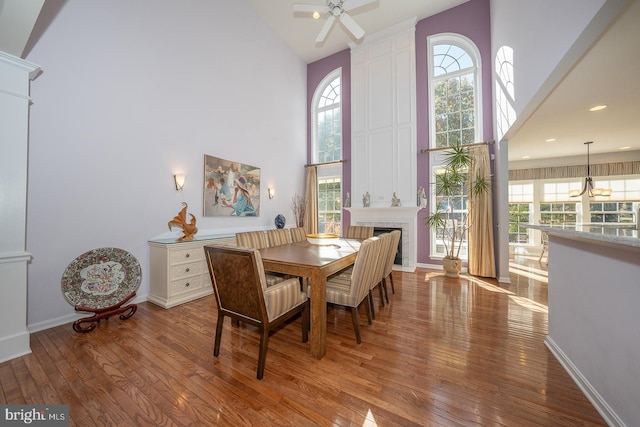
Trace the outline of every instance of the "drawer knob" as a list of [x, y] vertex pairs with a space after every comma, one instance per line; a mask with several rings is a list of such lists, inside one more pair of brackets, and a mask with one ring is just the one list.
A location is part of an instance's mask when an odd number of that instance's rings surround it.
[[190, 254], [188, 253], [185, 255], [187, 259], [189, 256], [190, 258]]
[[189, 272], [190, 270], [191, 269], [187, 268], [186, 267], [185, 272]]
[[187, 287], [191, 286], [190, 285], [190, 283], [188, 282], [184, 285]]

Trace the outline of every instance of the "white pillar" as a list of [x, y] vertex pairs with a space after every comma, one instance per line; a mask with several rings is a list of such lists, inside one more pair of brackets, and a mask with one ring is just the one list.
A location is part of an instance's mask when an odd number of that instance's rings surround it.
[[0, 362], [8, 360], [31, 352], [27, 324], [27, 264], [31, 257], [26, 251], [26, 210], [27, 188], [28, 138], [30, 95], [29, 94], [30, 83], [40, 72], [40, 67], [0, 51], [0, 149], [1, 153], [0, 158]]

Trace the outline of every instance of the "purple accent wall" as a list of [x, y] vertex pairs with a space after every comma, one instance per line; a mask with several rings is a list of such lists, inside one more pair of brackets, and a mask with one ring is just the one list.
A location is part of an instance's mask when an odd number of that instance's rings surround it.
[[[319, 83], [331, 72], [342, 66], [342, 124], [343, 159], [346, 160], [342, 165], [343, 192], [341, 200], [346, 200], [346, 192], [351, 190], [351, 85], [350, 50], [347, 49], [307, 65], [307, 162], [311, 164], [311, 127], [312, 123], [311, 116], [311, 105], [314, 93]], [[349, 212], [343, 210], [343, 228], [350, 224], [350, 216]]]
[[[415, 41], [416, 49], [416, 69], [417, 165], [417, 187], [422, 186], [429, 192], [429, 155], [419, 153], [420, 149], [429, 148], [427, 36], [443, 33], [455, 33], [464, 35], [475, 43], [481, 54], [482, 68], [482, 80], [483, 140], [493, 140], [492, 89], [491, 69], [490, 0], [471, 0], [466, 3], [420, 21], [416, 25]], [[311, 118], [309, 112], [314, 91], [321, 80], [330, 72], [339, 67], [343, 70], [342, 94], [343, 106], [343, 158], [348, 161], [343, 164], [343, 178], [344, 182], [342, 200], [345, 200], [346, 192], [351, 190], [350, 158], [351, 152], [351, 123], [350, 52], [348, 49], [307, 65], [307, 133], [308, 161], [310, 161], [311, 145]], [[429, 212], [425, 209], [418, 212], [417, 263], [440, 263], [429, 258], [429, 241], [428, 228], [423, 225], [423, 219]], [[348, 212], [344, 211], [343, 226], [348, 225], [350, 220]]]
[[[429, 148], [428, 72], [427, 51], [428, 47], [427, 37], [442, 33], [454, 33], [464, 35], [476, 44], [481, 56], [482, 68], [482, 86], [483, 140], [493, 140], [492, 92], [491, 65], [490, 8], [490, 0], [472, 0], [468, 2], [418, 22], [416, 26], [416, 85], [417, 147], [418, 151], [417, 166], [417, 186], [423, 186], [427, 192], [431, 189], [429, 182], [429, 154], [420, 154], [421, 149]], [[428, 214], [428, 209], [418, 211], [417, 263], [440, 263], [440, 261], [431, 260], [429, 256], [430, 245], [429, 230], [424, 224], [423, 220]]]

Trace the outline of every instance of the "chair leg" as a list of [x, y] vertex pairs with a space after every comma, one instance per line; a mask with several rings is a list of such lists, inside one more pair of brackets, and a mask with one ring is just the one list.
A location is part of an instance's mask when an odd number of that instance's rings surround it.
[[361, 343], [361, 339], [359, 323], [358, 314], [358, 308], [356, 307], [350, 307], [351, 312], [352, 316], [352, 320], [357, 342], [359, 344]]
[[264, 330], [261, 332], [261, 336], [260, 345], [258, 362], [257, 373], [257, 379], [261, 380], [263, 378], [266, 360], [266, 356], [268, 345], [269, 334], [269, 330]]
[[365, 309], [368, 321], [368, 324], [371, 325], [372, 323], [372, 319], [371, 310], [369, 304], [365, 304]]
[[370, 307], [371, 313], [372, 318], [375, 319], [375, 315], [374, 302], [372, 294], [372, 290], [370, 288], [369, 292], [367, 300], [368, 300], [368, 307]]
[[387, 290], [386, 278], [383, 278], [381, 284], [381, 289], [385, 290], [384, 291], [384, 296], [387, 304], [389, 304], [388, 289]]
[[542, 258], [543, 258], [546, 247], [545, 248], [544, 244], [538, 261], [541, 262]]
[[392, 293], [395, 294], [395, 290], [393, 278], [393, 274], [391, 271], [389, 275], [390, 281], [391, 283]]
[[[377, 286], [379, 287], [380, 296], [380, 300], [381, 304], [384, 308], [385, 305], [385, 302], [383, 286], [383, 280], [380, 281]], [[387, 302], [388, 304], [388, 300], [387, 298]]]
[[222, 314], [219, 310], [218, 315], [218, 317], [217, 321], [215, 338], [214, 345], [214, 351], [213, 353], [216, 358], [219, 354], [220, 347], [221, 337], [223, 326], [224, 314]]
[[308, 342], [308, 334], [310, 326], [310, 316], [309, 301], [308, 299], [305, 303], [301, 316], [302, 316], [301, 320], [302, 326], [302, 342], [304, 343]]

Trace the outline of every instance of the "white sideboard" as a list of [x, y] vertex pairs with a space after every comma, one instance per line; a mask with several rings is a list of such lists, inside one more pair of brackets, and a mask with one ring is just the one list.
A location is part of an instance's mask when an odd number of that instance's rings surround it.
[[216, 244], [235, 245], [235, 239], [219, 238], [211, 239], [198, 239], [188, 242], [181, 242], [171, 239], [149, 240], [150, 254], [150, 290], [148, 298], [149, 301], [164, 308], [169, 308], [212, 294], [213, 289], [204, 254], [203, 246]]

